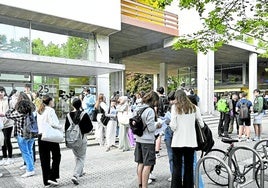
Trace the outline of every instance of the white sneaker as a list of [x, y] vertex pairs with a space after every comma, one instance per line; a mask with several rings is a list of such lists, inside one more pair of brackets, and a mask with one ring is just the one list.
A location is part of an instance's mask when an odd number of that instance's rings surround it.
[[172, 181], [172, 177], [168, 178], [168, 181], [171, 182]]
[[0, 165], [4, 165], [7, 160], [7, 158], [3, 158], [0, 162]]
[[3, 175], [3, 173], [0, 173], [0, 177], [4, 176]]
[[4, 165], [6, 166], [14, 163], [14, 160], [12, 158], [8, 158], [5, 162]]
[[149, 179], [154, 180], [158, 179], [156, 177], [156, 176], [151, 173], [150, 172]]
[[152, 179], [148, 179], [148, 185], [152, 183]]
[[20, 168], [20, 170], [25, 170], [26, 169], [26, 165], [22, 165]]
[[20, 176], [23, 178], [25, 178], [35, 175], [35, 171], [29, 171], [31, 172], [27, 172]]

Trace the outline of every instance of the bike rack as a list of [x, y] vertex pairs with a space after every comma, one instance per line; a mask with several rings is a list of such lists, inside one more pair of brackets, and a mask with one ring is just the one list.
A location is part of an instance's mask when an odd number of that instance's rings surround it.
[[[231, 162], [233, 154], [238, 150], [248, 150], [252, 151], [254, 155], [253, 156], [253, 164], [255, 164], [256, 160], [256, 155], [260, 162], [261, 168], [262, 170], [264, 167], [263, 161], [261, 157], [256, 150], [251, 148], [247, 146], [238, 146], [234, 148], [230, 151], [230, 153], [228, 159], [228, 165], [231, 169], [232, 162]], [[260, 179], [260, 187], [264, 188], [264, 172], [265, 171], [261, 170]], [[253, 180], [249, 182], [245, 183], [245, 185], [246, 185], [252, 182], [255, 178], [254, 173], [253, 176]], [[254, 165], [253, 168], [253, 172], [255, 168], [255, 167]]]
[[229, 181], [228, 188], [233, 188], [233, 177], [232, 172], [230, 168], [223, 160], [218, 157], [214, 156], [205, 156], [201, 158], [200, 158], [197, 163], [196, 167], [195, 178], [195, 187], [199, 188], [199, 176], [200, 166], [203, 162], [204, 161], [208, 159], [213, 159], [218, 161], [223, 164], [226, 169], [227, 169], [228, 177]]
[[[262, 140], [256, 143], [253, 148], [256, 152], [257, 150], [257, 146], [258, 148], [259, 144], [263, 143], [263, 145], [266, 141], [266, 145], [268, 149], [268, 139], [263, 139], [265, 140]], [[266, 157], [267, 160], [268, 155], [267, 151], [264, 151], [264, 153]], [[256, 170], [254, 167], [253, 172], [253, 177], [256, 177], [254, 175]], [[256, 162], [256, 157], [254, 154], [253, 159], [253, 161]]]

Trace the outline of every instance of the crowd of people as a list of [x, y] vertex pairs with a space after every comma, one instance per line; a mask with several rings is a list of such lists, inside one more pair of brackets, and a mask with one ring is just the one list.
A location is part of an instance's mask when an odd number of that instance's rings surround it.
[[[199, 98], [193, 91], [182, 88], [165, 94], [163, 87], [159, 87], [156, 91], [140, 91], [131, 98], [127, 96], [121, 96], [116, 91], [107, 104], [105, 95], [101, 93], [96, 96], [91, 93], [90, 89], [85, 89], [80, 96], [72, 100], [72, 108], [65, 120], [65, 124], [61, 125], [54, 109], [54, 99], [48, 95], [40, 96], [36, 93], [30, 91], [30, 86], [26, 85], [24, 92], [19, 92], [14, 89], [8, 96], [4, 87], [0, 86], [0, 140], [3, 155], [0, 165], [8, 165], [14, 163], [13, 159], [11, 138], [14, 134], [21, 152], [24, 163], [20, 168], [26, 172], [20, 176], [24, 178], [35, 176], [35, 140], [37, 140], [41, 164], [43, 183], [45, 187], [59, 185], [61, 153], [59, 142], [43, 140], [42, 136], [46, 130], [46, 126], [65, 132], [74, 124], [78, 124], [82, 135], [79, 147], [71, 148], [75, 158], [75, 167], [73, 171], [73, 176], [69, 178], [75, 185], [79, 185], [79, 178], [84, 175], [84, 169], [87, 145], [86, 135], [94, 128], [96, 141], [108, 152], [115, 149], [125, 152], [134, 150], [134, 160], [137, 164], [137, 181], [139, 187], [146, 187], [156, 179], [153, 171], [158, 157], [160, 157], [161, 142], [163, 139], [166, 145], [169, 162], [170, 176], [166, 179], [171, 182], [171, 187], [194, 187], [194, 173], [197, 160], [196, 150], [197, 146], [195, 124], [197, 120], [202, 128], [204, 125], [198, 105]], [[245, 92], [229, 95], [226, 91], [216, 105], [220, 113], [220, 119], [218, 129], [219, 136], [229, 137], [230, 132], [234, 131], [234, 122], [237, 126], [238, 139], [242, 141], [244, 136], [246, 140], [251, 140], [250, 131], [250, 113], [254, 118], [253, 122], [255, 133], [253, 140], [259, 140], [261, 136], [261, 123], [266, 99], [260, 95], [260, 90], [254, 89], [255, 98], [253, 102], [249, 101]], [[34, 114], [38, 128], [38, 135], [34, 137], [26, 137], [24, 129], [28, 114]], [[129, 125], [129, 119], [143, 110], [141, 117], [144, 127], [142, 135], [134, 135]], [[204, 188], [201, 174], [199, 180], [199, 188]], [[109, 118], [108, 123], [103, 122], [103, 115]], [[119, 144], [115, 143], [118, 136]], [[222, 106], [224, 100], [226, 106]]]
[[[232, 134], [236, 128], [236, 132], [239, 141], [258, 141], [261, 139], [262, 123], [262, 119], [265, 112], [268, 100], [268, 91], [265, 91], [263, 95], [259, 89], [255, 89], [253, 92], [254, 97], [254, 101], [250, 101], [247, 97], [247, 93], [245, 92], [236, 93], [236, 92], [232, 93], [224, 92], [221, 97], [216, 104], [216, 108], [220, 113], [220, 118], [218, 128], [218, 137], [225, 137], [230, 138], [230, 134]], [[253, 136], [250, 135], [250, 129], [252, 123], [253, 125], [255, 135]]]

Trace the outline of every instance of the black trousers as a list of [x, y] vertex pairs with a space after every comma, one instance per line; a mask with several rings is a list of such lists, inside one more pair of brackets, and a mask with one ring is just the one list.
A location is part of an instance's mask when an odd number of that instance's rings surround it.
[[[4, 137], [4, 145], [2, 147], [3, 158], [12, 158], [13, 147], [12, 146], [11, 140], [11, 136], [13, 128], [14, 127], [10, 127], [2, 129]], [[8, 151], [8, 155], [7, 153]]]
[[[59, 172], [61, 157], [60, 148], [59, 143], [56, 143], [44, 141], [41, 140], [41, 137], [38, 137], [39, 154], [40, 156], [41, 166], [42, 170], [43, 180], [44, 185], [49, 185], [47, 181], [50, 180], [55, 180], [59, 178], [60, 177]], [[51, 158], [52, 160], [52, 165], [51, 162]]]
[[[173, 170], [172, 177], [171, 188], [194, 188], [194, 184], [193, 169], [194, 151], [195, 151], [194, 148], [184, 147], [182, 148], [172, 148], [173, 152]], [[184, 169], [183, 184], [182, 182], [182, 158], [184, 158]]]

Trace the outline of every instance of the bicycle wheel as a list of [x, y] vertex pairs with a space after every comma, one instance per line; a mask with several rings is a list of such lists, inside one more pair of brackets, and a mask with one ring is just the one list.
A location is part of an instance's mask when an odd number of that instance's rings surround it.
[[[208, 159], [203, 162], [203, 166], [205, 174], [206, 174], [211, 181], [218, 185], [225, 186], [227, 186], [229, 183], [227, 170], [223, 164], [218, 161], [214, 159]], [[227, 153], [219, 149], [212, 149], [210, 152], [205, 155], [206, 156], [215, 156], [221, 159], [226, 162], [227, 165], [228, 163], [228, 159], [229, 157], [225, 154]], [[232, 160], [232, 167], [236, 166], [234, 164], [233, 158]]]
[[[264, 186], [265, 188], [268, 184], [268, 163], [266, 160], [264, 163], [264, 170], [263, 168], [264, 172]], [[261, 166], [259, 165], [255, 173], [255, 178], [256, 184], [258, 188], [262, 188], [260, 186], [260, 180]]]
[[268, 160], [268, 140], [266, 139], [264, 140], [262, 140], [256, 143], [254, 147], [255, 147], [255, 149], [262, 158], [263, 159], [264, 159]]

